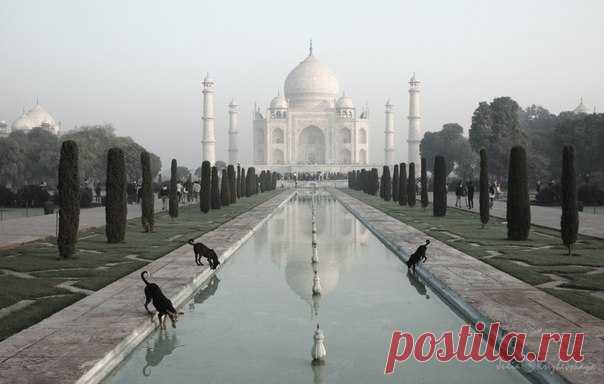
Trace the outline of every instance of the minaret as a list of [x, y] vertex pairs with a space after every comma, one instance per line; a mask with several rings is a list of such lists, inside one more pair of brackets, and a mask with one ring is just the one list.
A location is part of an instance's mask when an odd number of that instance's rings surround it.
[[393, 105], [390, 103], [390, 99], [388, 99], [385, 106], [385, 150], [385, 165], [390, 166], [394, 164], [394, 115], [392, 109]]
[[215, 146], [214, 123], [214, 82], [210, 78], [208, 73], [202, 83], [203, 87], [203, 113], [202, 117], [203, 123], [202, 152], [202, 161], [208, 161], [214, 166], [215, 160]]
[[238, 118], [238, 105], [232, 100], [229, 106], [229, 147], [228, 151], [229, 153], [229, 164], [236, 165], [239, 160], [238, 155], [237, 138], [238, 130], [237, 132]]
[[416, 80], [415, 73], [414, 73], [409, 82], [410, 86], [409, 91], [409, 114], [408, 118], [409, 122], [408, 142], [408, 162], [410, 163], [414, 162], [417, 170], [420, 165], [420, 150], [419, 152], [420, 143], [423, 137], [423, 133], [421, 127], [420, 104], [420, 82]]

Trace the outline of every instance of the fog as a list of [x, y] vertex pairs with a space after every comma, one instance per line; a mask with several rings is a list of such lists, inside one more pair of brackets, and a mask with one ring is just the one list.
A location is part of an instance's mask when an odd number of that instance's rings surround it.
[[396, 159], [406, 160], [408, 81], [414, 71], [422, 84], [422, 123], [425, 130], [438, 130], [446, 122], [458, 122], [468, 130], [477, 102], [510, 95], [524, 107], [536, 103], [556, 113], [574, 108], [582, 95], [587, 106], [604, 108], [604, 78], [600, 73], [604, 65], [604, 52], [602, 48], [604, 1], [514, 1], [498, 2], [458, 1], [148, 1], [44, 1], [2, 0], [0, 7], [0, 120], [11, 122], [19, 116], [23, 107], [30, 108], [37, 100], [61, 123], [65, 131], [84, 124], [113, 123], [119, 135], [130, 136], [161, 157], [165, 168], [173, 156], [186, 166], [197, 167], [201, 160], [201, 80], [207, 71], [216, 83], [216, 159], [227, 159], [228, 103], [233, 97], [240, 106], [239, 147], [242, 160], [251, 160], [251, 115], [255, 100], [264, 109], [282, 86], [286, 76], [308, 53], [308, 39], [313, 38], [315, 56], [335, 73], [343, 90], [352, 97], [358, 109], [367, 102], [370, 109], [370, 162], [384, 161], [384, 104], [389, 97], [395, 106]]

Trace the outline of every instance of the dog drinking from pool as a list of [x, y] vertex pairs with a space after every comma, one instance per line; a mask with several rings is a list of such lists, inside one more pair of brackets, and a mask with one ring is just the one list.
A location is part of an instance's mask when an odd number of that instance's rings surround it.
[[149, 275], [147, 271], [141, 272], [141, 277], [145, 284], [144, 294], [145, 292], [145, 302], [144, 306], [148, 313], [152, 314], [148, 307], [151, 302], [157, 311], [160, 329], [166, 329], [165, 322], [166, 317], [170, 318], [173, 327], [175, 328], [175, 323], [179, 314], [183, 314], [183, 312], [178, 312], [174, 307], [171, 301], [163, 293], [158, 285], [154, 283], [150, 283], [145, 277]]

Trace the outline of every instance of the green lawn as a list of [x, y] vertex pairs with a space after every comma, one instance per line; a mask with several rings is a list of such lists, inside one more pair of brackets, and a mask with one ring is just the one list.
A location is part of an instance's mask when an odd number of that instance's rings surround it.
[[82, 298], [82, 294], [72, 292], [56, 286], [67, 281], [74, 282], [73, 286], [90, 290], [97, 290], [147, 264], [145, 261], [133, 260], [125, 256], [136, 255], [136, 258], [152, 261], [185, 244], [189, 239], [198, 237], [282, 192], [277, 190], [263, 193], [247, 198], [242, 198], [235, 204], [205, 214], [201, 213], [198, 206], [181, 207], [178, 218], [173, 220], [165, 213], [157, 213], [155, 231], [151, 233], [143, 233], [140, 218], [128, 220], [126, 242], [117, 244], [107, 244], [103, 227], [93, 228], [80, 232], [76, 256], [71, 259], [59, 259], [54, 238], [32, 242], [14, 249], [0, 251], [0, 269], [26, 274], [32, 277], [12, 275], [0, 272], [0, 308], [6, 307], [22, 300], [45, 298], [0, 319], [0, 341], [5, 338], [37, 322], [68, 305]]
[[376, 196], [368, 195], [360, 191], [345, 189], [343, 191], [405, 223], [434, 237], [461, 251], [535, 286], [561, 278], [569, 281], [560, 284], [555, 288], [546, 288], [545, 291], [604, 320], [604, 299], [593, 294], [604, 292], [604, 269], [598, 269], [604, 267], [604, 240], [579, 235], [575, 256], [567, 256], [567, 250], [560, 241], [560, 231], [542, 227], [532, 226], [528, 241], [510, 241], [505, 238], [507, 230], [504, 220], [492, 217], [488, 225], [483, 230], [478, 213], [448, 207], [446, 217], [432, 217], [432, 206], [424, 209], [419, 204], [415, 207], [402, 207], [391, 201], [387, 202]]

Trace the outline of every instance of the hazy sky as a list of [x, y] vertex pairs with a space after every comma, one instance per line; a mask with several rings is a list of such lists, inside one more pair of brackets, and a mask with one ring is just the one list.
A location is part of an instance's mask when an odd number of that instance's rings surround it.
[[165, 168], [172, 157], [191, 167], [201, 163], [201, 78], [208, 71], [216, 82], [216, 119], [217, 159], [227, 159], [227, 103], [234, 97], [240, 106], [240, 151], [242, 159], [251, 159], [251, 114], [255, 100], [265, 109], [290, 72], [308, 53], [308, 38], [313, 38], [315, 55], [336, 74], [342, 88], [360, 108], [367, 101], [370, 108], [370, 162], [383, 162], [385, 100], [390, 97], [395, 106], [397, 159], [406, 158], [408, 79], [414, 71], [422, 82], [422, 120], [425, 130], [438, 130], [446, 122], [459, 122], [467, 130], [478, 102], [500, 96], [511, 96], [523, 106], [536, 103], [556, 112], [574, 108], [582, 95], [588, 108], [604, 109], [603, 1], [459, 1], [219, 1], [86, 1], [0, 0], [0, 120], [11, 122], [20, 115], [22, 107], [30, 108], [37, 98], [67, 129], [80, 124], [113, 123], [119, 135], [128, 135], [162, 157]]

